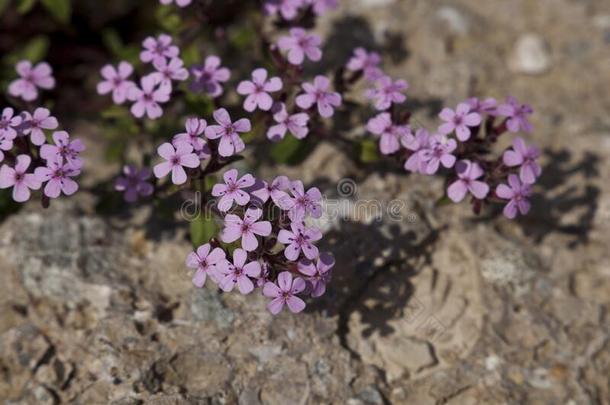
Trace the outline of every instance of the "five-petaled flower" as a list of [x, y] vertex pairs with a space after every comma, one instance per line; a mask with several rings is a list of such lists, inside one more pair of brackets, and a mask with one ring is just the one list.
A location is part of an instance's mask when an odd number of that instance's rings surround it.
[[402, 93], [409, 88], [407, 81], [401, 79], [394, 81], [388, 76], [384, 76], [377, 80], [374, 88], [368, 90], [366, 94], [369, 99], [373, 100], [376, 108], [381, 111], [389, 109], [393, 103], [398, 104], [403, 103], [407, 97]]
[[218, 247], [213, 249], [209, 243], [206, 243], [198, 248], [195, 252], [191, 252], [187, 257], [186, 264], [189, 268], [196, 269], [192, 279], [193, 284], [198, 288], [202, 288], [206, 282], [207, 276], [211, 277], [214, 282], [218, 281], [220, 267], [226, 266], [226, 255], [225, 251]]
[[351, 71], [357, 72], [362, 71], [365, 79], [371, 82], [373, 82], [384, 76], [383, 71], [378, 67], [381, 62], [381, 58], [379, 54], [375, 52], [368, 52], [363, 48], [359, 47], [354, 50], [354, 54], [347, 63], [346, 68]]
[[300, 222], [291, 222], [291, 230], [281, 229], [278, 235], [278, 241], [283, 244], [287, 245], [284, 250], [284, 254], [287, 259], [291, 261], [297, 261], [302, 250], [306, 258], [313, 260], [318, 256], [319, 250], [313, 243], [323, 238], [320, 230], [315, 228], [306, 228], [304, 224]]
[[202, 161], [210, 157], [211, 152], [206, 142], [202, 137], [207, 127], [207, 122], [205, 119], [189, 118], [186, 121], [185, 128], [186, 132], [175, 135], [172, 141], [172, 143], [176, 146], [182, 143], [190, 144], [195, 152]]
[[441, 164], [446, 168], [452, 168], [455, 164], [456, 158], [452, 153], [457, 149], [457, 142], [453, 139], [448, 139], [447, 136], [435, 134], [430, 139], [429, 147], [419, 152], [421, 163], [421, 168], [424, 174], [431, 175], [435, 174], [438, 170]]
[[132, 65], [127, 62], [123, 61], [118, 64], [118, 69], [111, 65], [104, 66], [101, 70], [101, 76], [105, 79], [97, 84], [97, 94], [104, 95], [112, 92], [113, 102], [118, 105], [122, 104], [127, 100], [129, 89], [136, 84], [132, 81], [128, 80], [134, 70]]
[[172, 85], [172, 81], [183, 81], [187, 79], [189, 75], [188, 70], [184, 66], [182, 59], [176, 57], [169, 60], [169, 63], [165, 58], [153, 60], [153, 64], [156, 70], [152, 75], [156, 78], [154, 80], [162, 84], [160, 85], [171, 87]]
[[214, 111], [213, 116], [216, 121], [219, 125], [211, 125], [206, 128], [205, 134], [208, 139], [220, 139], [218, 151], [221, 156], [226, 157], [239, 153], [245, 149], [245, 145], [242, 139], [240, 138], [239, 133], [249, 132], [251, 129], [251, 124], [249, 120], [244, 118], [233, 123], [227, 110], [222, 108]]
[[197, 154], [193, 153], [193, 148], [190, 144], [181, 143], [175, 147], [170, 143], [164, 143], [158, 147], [158, 153], [165, 161], [154, 166], [153, 170], [156, 177], [161, 178], [167, 176], [171, 171], [172, 175], [172, 183], [178, 185], [184, 184], [187, 180], [187, 175], [183, 167], [194, 168], [199, 167], [201, 162]]
[[243, 106], [246, 111], [252, 112], [258, 108], [264, 111], [269, 111], [273, 104], [273, 100], [269, 93], [280, 91], [283, 85], [282, 80], [278, 77], [272, 77], [268, 79], [268, 74], [267, 70], [263, 68], [259, 68], [252, 72], [252, 81], [244, 81], [240, 82], [237, 88], [237, 92], [241, 95], [247, 96], [244, 102]]
[[273, 141], [278, 141], [284, 138], [287, 132], [290, 132], [296, 139], [304, 139], [307, 135], [309, 131], [308, 127], [309, 115], [306, 113], [289, 114], [284, 103], [278, 103], [277, 112], [272, 116], [277, 123], [277, 124], [270, 127], [267, 133], [268, 138]]
[[160, 34], [156, 39], [152, 37], [147, 37], [142, 44], [144, 49], [140, 54], [140, 58], [142, 62], [147, 63], [167, 58], [174, 58], [178, 56], [180, 52], [178, 47], [172, 44], [172, 37], [166, 34]]
[[401, 144], [407, 149], [412, 152], [411, 154], [404, 164], [404, 169], [410, 172], [418, 172], [424, 174], [425, 172], [425, 161], [422, 156], [421, 152], [429, 148], [431, 140], [429, 132], [423, 128], [418, 128], [414, 136], [411, 132], [401, 138]]
[[78, 184], [70, 177], [74, 177], [80, 174], [80, 169], [74, 167], [60, 158], [52, 160], [49, 160], [46, 167], [42, 166], [35, 169], [35, 174], [38, 180], [42, 183], [46, 182], [46, 186], [44, 188], [44, 194], [50, 198], [57, 198], [62, 193], [69, 196], [75, 193], [78, 189]]
[[171, 86], [167, 86], [157, 80], [158, 78], [151, 74], [141, 79], [141, 89], [135, 85], [131, 87], [128, 92], [128, 98], [135, 103], [131, 106], [131, 113], [137, 118], [141, 118], [146, 114], [151, 119], [155, 119], [160, 118], [163, 114], [163, 110], [160, 104], [169, 101], [171, 92]]
[[248, 252], [256, 250], [259, 244], [256, 235], [263, 236], [270, 236], [272, 228], [270, 221], [258, 221], [264, 212], [260, 209], [256, 208], [248, 208], [245, 213], [243, 220], [238, 216], [233, 214], [226, 215], [224, 222], [224, 228], [221, 237], [222, 241], [226, 243], [232, 243], [241, 238], [241, 244], [243, 249]]
[[313, 83], [303, 83], [302, 87], [306, 93], [297, 96], [296, 103], [300, 108], [307, 110], [311, 108], [315, 104], [317, 104], [318, 111], [321, 116], [326, 118], [331, 117], [334, 113], [334, 109], [342, 105], [342, 96], [336, 92], [329, 91], [330, 85], [330, 80], [323, 76], [316, 76]]
[[274, 203], [279, 207], [283, 209], [288, 209], [293, 206], [292, 200], [285, 191], [290, 188], [291, 184], [290, 180], [285, 176], [277, 176], [270, 184], [265, 181], [257, 181], [250, 190], [250, 194], [256, 199], [258, 204], [263, 204], [271, 198]]
[[267, 15], [275, 15], [279, 13], [283, 19], [288, 20], [293, 20], [297, 15], [299, 11], [302, 6], [302, 0], [266, 0], [264, 4], [264, 10]]
[[303, 183], [299, 180], [298, 180], [291, 183], [290, 190], [293, 196], [292, 199], [292, 203], [290, 207], [289, 216], [292, 221], [302, 221], [308, 213], [314, 218], [320, 218], [322, 215], [322, 210], [321, 201], [322, 197], [318, 188], [314, 187], [311, 188], [305, 192]]
[[521, 105], [514, 97], [508, 97], [506, 103], [502, 104], [497, 107], [497, 115], [507, 117], [506, 127], [511, 132], [516, 133], [521, 130], [527, 133], [533, 132], [533, 127], [527, 117], [533, 113], [532, 107], [526, 104]]
[[308, 34], [303, 28], [295, 27], [290, 30], [290, 35], [282, 37], [279, 39], [277, 44], [280, 50], [287, 51], [287, 58], [290, 63], [294, 65], [301, 65], [306, 57], [313, 62], [317, 62], [321, 60], [322, 56], [322, 52], [320, 48], [321, 42], [321, 38], [315, 34]]
[[306, 290], [306, 283], [301, 277], [293, 278], [291, 273], [284, 271], [279, 274], [277, 278], [277, 284], [270, 282], [265, 283], [263, 290], [264, 295], [272, 300], [267, 307], [270, 312], [275, 315], [281, 311], [285, 304], [286, 304], [292, 313], [300, 313], [306, 306], [304, 301], [296, 295]]
[[508, 185], [504, 184], [500, 184], [496, 189], [496, 195], [502, 199], [509, 200], [503, 211], [505, 216], [510, 219], [514, 219], [518, 213], [525, 215], [530, 211], [530, 204], [527, 199], [531, 194], [531, 185], [522, 183], [519, 179], [517, 175], [512, 174], [508, 176]]
[[115, 182], [115, 190], [123, 193], [124, 200], [129, 203], [134, 203], [141, 197], [147, 197], [153, 194], [154, 190], [153, 185], [148, 182], [152, 175], [150, 169], [146, 168], [138, 169], [132, 165], [127, 165], [123, 167], [123, 176], [120, 176]]
[[254, 288], [254, 284], [250, 278], [256, 278], [260, 276], [261, 272], [261, 267], [259, 261], [253, 261], [246, 263], [248, 254], [245, 250], [238, 248], [233, 251], [233, 263], [227, 263], [223, 268], [219, 269], [221, 273], [218, 282], [219, 286], [223, 291], [228, 292], [232, 291], [236, 283], [241, 294], [246, 295], [252, 292]]
[[310, 288], [308, 290], [314, 298], [324, 295], [326, 288], [326, 284], [330, 281], [331, 271], [335, 264], [335, 259], [330, 253], [322, 253], [316, 261], [306, 259], [302, 259], [298, 264], [298, 271], [305, 276], [306, 281], [310, 284]]
[[215, 184], [212, 190], [212, 195], [215, 197], [221, 197], [218, 203], [218, 209], [223, 212], [226, 212], [230, 210], [235, 202], [240, 206], [245, 206], [250, 200], [250, 194], [243, 189], [247, 189], [255, 184], [255, 178], [250, 174], [246, 174], [237, 180], [238, 172], [235, 168], [224, 172], [223, 178], [226, 184]]
[[447, 135], [455, 131], [457, 138], [462, 142], [469, 140], [471, 136], [471, 127], [476, 127], [481, 124], [482, 118], [480, 114], [476, 112], [472, 112], [469, 103], [462, 103], [457, 106], [455, 111], [449, 108], [444, 108], [438, 116], [446, 123], [440, 126], [438, 130], [440, 134]]
[[[0, 118], [0, 139], [12, 141], [17, 135], [17, 129], [22, 122], [22, 117], [18, 115], [14, 116], [14, 110], [10, 107], [5, 107], [2, 111]], [[12, 148], [12, 142], [10, 147]]]
[[448, 195], [451, 200], [457, 203], [463, 200], [468, 192], [469, 192], [477, 199], [483, 200], [489, 192], [489, 187], [485, 182], [476, 180], [485, 175], [484, 172], [478, 163], [467, 160], [460, 160], [455, 166], [458, 177], [458, 179], [448, 187]]
[[191, 86], [191, 89], [196, 92], [204, 92], [213, 97], [219, 97], [223, 92], [223, 88], [221, 83], [228, 81], [231, 75], [229, 69], [221, 66], [221, 59], [216, 56], [212, 55], [207, 57], [203, 64], [191, 68], [191, 72], [193, 79]]
[[74, 168], [79, 170], [83, 164], [82, 159], [79, 158], [79, 154], [85, 150], [85, 146], [80, 139], [71, 140], [69, 134], [65, 131], [57, 131], [52, 134], [54, 145], [48, 144], [42, 145], [40, 152], [40, 156], [47, 161], [62, 159]]
[[30, 61], [24, 60], [17, 63], [16, 70], [20, 78], [10, 83], [8, 91], [11, 96], [19, 97], [28, 102], [33, 101], [38, 98], [38, 88], [47, 90], [55, 88], [55, 80], [52, 75], [52, 68], [48, 63], [42, 62], [33, 67]]
[[379, 146], [382, 154], [389, 155], [394, 153], [400, 150], [400, 140], [408, 134], [410, 133], [410, 127], [408, 126], [395, 125], [392, 121], [390, 113], [384, 112], [372, 118], [368, 121], [367, 128], [369, 131], [380, 138]]
[[56, 118], [50, 115], [51, 114], [49, 110], [45, 108], [36, 108], [33, 114], [26, 112], [23, 113], [24, 117], [24, 126], [23, 133], [30, 136], [30, 139], [33, 144], [39, 146], [45, 143], [46, 137], [43, 130], [53, 130], [57, 128], [59, 124]]
[[513, 142], [513, 149], [510, 149], [504, 152], [503, 157], [503, 161], [506, 166], [513, 167], [520, 166], [520, 178], [523, 183], [530, 184], [535, 183], [537, 178], [541, 175], [542, 170], [540, 165], [536, 162], [540, 155], [540, 150], [534, 146], [527, 146], [522, 138], [518, 137]]
[[27, 173], [31, 160], [30, 156], [26, 155], [17, 155], [16, 162], [14, 169], [5, 164], [0, 169], [0, 189], [5, 189], [13, 186], [12, 197], [15, 202], [24, 202], [30, 199], [30, 189], [37, 190], [41, 187], [41, 182], [37, 176], [31, 173]]

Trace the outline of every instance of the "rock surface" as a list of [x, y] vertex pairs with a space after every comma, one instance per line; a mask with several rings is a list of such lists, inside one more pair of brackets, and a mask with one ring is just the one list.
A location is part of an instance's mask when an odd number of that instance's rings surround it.
[[[494, 214], [482, 220], [473, 218], [465, 206], [434, 207], [442, 183], [380, 169], [368, 174], [339, 148], [324, 143], [300, 166], [289, 169], [321, 188], [343, 208], [341, 214], [325, 220], [327, 247], [338, 257], [335, 277], [328, 294], [297, 316], [267, 314], [263, 297], [222, 294], [213, 289], [194, 290], [182, 261], [190, 249], [182, 229], [163, 230], [153, 212], [135, 221], [95, 214], [91, 196], [85, 193], [42, 212], [32, 204], [0, 225], [0, 397], [8, 403], [157, 404], [479, 404], [520, 403], [561, 404], [607, 404], [610, 397], [610, 269], [610, 113], [610, 43], [607, 39], [609, 4], [604, 0], [479, 1], [381, 1], [344, 1], [341, 11], [325, 19], [320, 31], [330, 38], [343, 38], [328, 45], [327, 53], [342, 56], [359, 44], [387, 51], [386, 70], [411, 82], [410, 99], [418, 121], [429, 126], [443, 104], [453, 104], [470, 95], [503, 97], [509, 93], [534, 105], [536, 130], [530, 139], [544, 147], [544, 171], [529, 217], [512, 223]], [[553, 52], [552, 70], [536, 62], [535, 76], [508, 64], [523, 34], [536, 31]], [[336, 185], [346, 178], [354, 181], [355, 190], [347, 193]], [[357, 208], [375, 201], [382, 207], [380, 221], [374, 210]]]

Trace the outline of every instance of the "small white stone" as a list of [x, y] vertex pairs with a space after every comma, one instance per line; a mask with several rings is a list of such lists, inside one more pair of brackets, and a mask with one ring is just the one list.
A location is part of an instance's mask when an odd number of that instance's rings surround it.
[[510, 69], [516, 72], [535, 75], [544, 73], [550, 68], [551, 62], [548, 45], [543, 38], [535, 34], [530, 33], [520, 37], [516, 44], [509, 61], [509, 65]]

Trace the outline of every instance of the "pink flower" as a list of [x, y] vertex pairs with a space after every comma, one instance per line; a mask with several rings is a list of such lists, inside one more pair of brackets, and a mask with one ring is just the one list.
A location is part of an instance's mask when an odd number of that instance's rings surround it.
[[241, 238], [242, 247], [245, 251], [250, 252], [256, 250], [259, 244], [256, 235], [265, 236], [269, 236], [272, 230], [271, 223], [267, 221], [257, 221], [261, 218], [263, 211], [257, 208], [249, 208], [246, 212], [243, 221], [239, 216], [232, 214], [226, 215], [221, 240], [226, 243], [232, 243]]
[[[176, 5], [182, 8], [186, 7], [191, 4], [192, 0], [175, 0]], [[168, 5], [173, 3], [175, 1], [173, 0], [160, 0], [160, 3], [164, 5]]]
[[182, 59], [176, 57], [171, 59], [168, 64], [167, 59], [158, 59], [153, 62], [153, 65], [156, 70], [152, 75], [155, 77], [155, 81], [159, 82], [163, 86], [167, 86], [171, 88], [172, 84], [172, 81], [183, 81], [187, 79], [189, 75], [188, 70], [184, 66]]
[[46, 144], [41, 147], [40, 152], [40, 156], [47, 161], [62, 159], [74, 168], [79, 169], [82, 167], [83, 163], [79, 156], [80, 153], [85, 150], [85, 146], [80, 139], [70, 140], [69, 134], [65, 131], [58, 131], [53, 133], [54, 145]]
[[457, 142], [453, 139], [447, 139], [446, 136], [440, 135], [433, 135], [430, 139], [429, 147], [419, 152], [422, 171], [428, 175], [432, 175], [437, 172], [441, 164], [446, 168], [450, 168], [454, 166], [457, 158], [452, 153], [457, 147]]
[[213, 281], [217, 282], [219, 275], [219, 268], [226, 266], [226, 255], [223, 249], [217, 248], [211, 249], [211, 245], [208, 243], [199, 247], [196, 252], [192, 252], [187, 256], [186, 263], [188, 267], [196, 270], [192, 280], [193, 284], [198, 288], [202, 288], [206, 281], [208, 274], [212, 279]]
[[326, 290], [326, 284], [330, 281], [331, 271], [335, 264], [335, 259], [330, 253], [322, 253], [318, 259], [315, 262], [307, 259], [302, 259], [298, 264], [298, 271], [305, 276], [305, 280], [311, 285], [311, 296], [315, 298], [323, 295]]
[[211, 156], [211, 152], [206, 142], [202, 137], [207, 127], [207, 123], [205, 119], [189, 118], [186, 122], [185, 128], [186, 132], [175, 135], [172, 141], [173, 145], [177, 146], [183, 142], [192, 146], [194, 151], [202, 161]]
[[305, 216], [308, 214], [315, 218], [320, 218], [322, 215], [322, 210], [321, 201], [322, 197], [318, 188], [314, 187], [310, 188], [307, 192], [304, 191], [304, 187], [302, 181], [295, 181], [291, 183], [290, 190], [293, 196], [291, 203], [289, 214], [290, 220], [298, 222], [304, 220]]
[[[11, 141], [16, 138], [17, 134], [17, 128], [21, 125], [22, 121], [22, 117], [18, 115], [14, 117], [14, 110], [10, 107], [5, 107], [2, 111], [0, 118], [0, 139], [7, 140]], [[12, 149], [12, 142], [11, 147]]]
[[309, 60], [315, 62], [320, 61], [322, 57], [322, 52], [320, 48], [321, 42], [321, 38], [315, 34], [309, 34], [302, 28], [296, 28], [290, 29], [290, 36], [284, 36], [279, 39], [277, 44], [280, 50], [287, 51], [287, 57], [289, 62], [294, 65], [302, 65], [306, 55]]
[[476, 162], [472, 162], [468, 160], [462, 160], [455, 165], [458, 179], [448, 187], [448, 195], [451, 200], [457, 203], [463, 200], [469, 191], [476, 199], [484, 199], [489, 192], [489, 186], [484, 182], [476, 180], [483, 176], [484, 172]]
[[167, 58], [176, 58], [179, 54], [179, 48], [172, 44], [172, 37], [166, 34], [162, 34], [157, 37], [159, 38], [147, 37], [142, 44], [144, 49], [140, 54], [140, 58], [142, 62], [147, 63]]
[[507, 127], [509, 131], [515, 133], [521, 130], [527, 133], [533, 132], [533, 127], [527, 117], [533, 113], [532, 107], [526, 104], [520, 105], [518, 101], [513, 97], [508, 97], [506, 103], [497, 107], [497, 115], [507, 117]]
[[240, 119], [234, 123], [232, 122], [229, 114], [226, 109], [222, 108], [214, 111], [213, 116], [216, 121], [219, 125], [213, 125], [206, 127], [205, 134], [208, 139], [220, 139], [218, 151], [221, 156], [226, 157], [239, 153], [245, 149], [245, 145], [242, 139], [240, 138], [239, 133], [249, 132], [251, 129], [251, 122], [247, 119]]
[[517, 175], [512, 174], [508, 176], [508, 185], [504, 184], [500, 184], [496, 189], [496, 194], [498, 197], [509, 201], [503, 211], [504, 214], [507, 218], [514, 219], [518, 213], [525, 215], [529, 212], [531, 206], [527, 199], [531, 194], [531, 185], [521, 183]]
[[42, 183], [47, 183], [44, 189], [44, 194], [50, 198], [58, 198], [62, 192], [67, 196], [74, 194], [78, 189], [78, 184], [70, 178], [80, 174], [80, 170], [72, 166], [68, 163], [64, 163], [61, 159], [47, 161], [47, 167], [39, 167], [35, 169], [36, 178]]
[[440, 118], [447, 123], [441, 125], [438, 130], [440, 134], [447, 135], [455, 131], [458, 139], [462, 142], [467, 141], [471, 136], [471, 132], [470, 127], [476, 127], [481, 124], [482, 118], [480, 114], [471, 111], [470, 105], [467, 103], [462, 103], [457, 106], [455, 111], [449, 108], [444, 108], [439, 115]]
[[30, 135], [30, 139], [33, 144], [39, 146], [46, 142], [46, 137], [43, 130], [55, 130], [58, 126], [58, 122], [56, 118], [50, 115], [50, 111], [45, 108], [37, 108], [31, 116], [28, 112], [23, 113], [24, 117], [23, 123], [25, 124], [23, 131], [25, 135]]
[[153, 172], [157, 178], [163, 178], [171, 172], [172, 174], [172, 183], [178, 185], [184, 184], [187, 180], [187, 175], [183, 167], [196, 168], [200, 166], [200, 160], [193, 150], [192, 146], [187, 144], [182, 143], [175, 147], [170, 143], [164, 143], [157, 148], [158, 154], [167, 161], [154, 165]]
[[264, 4], [264, 10], [267, 15], [275, 15], [279, 12], [284, 20], [293, 20], [298, 14], [299, 10], [302, 6], [302, 0], [266, 0]]
[[274, 315], [278, 314], [286, 304], [291, 312], [298, 313], [302, 311], [306, 305], [304, 301], [298, 297], [296, 295], [302, 292], [306, 287], [306, 283], [302, 278], [298, 277], [293, 280], [292, 274], [286, 271], [279, 273], [277, 280], [277, 285], [271, 281], [264, 284], [263, 291], [264, 295], [272, 300], [267, 307], [270, 312]]
[[319, 252], [317, 247], [312, 243], [322, 239], [322, 234], [318, 229], [312, 228], [306, 228], [301, 222], [291, 222], [291, 230], [281, 229], [278, 235], [278, 241], [283, 244], [287, 245], [284, 251], [284, 254], [287, 259], [291, 261], [296, 261], [299, 257], [301, 250], [304, 254], [308, 259], [315, 259], [318, 255]]
[[291, 187], [290, 180], [285, 176], [277, 176], [270, 184], [265, 181], [258, 181], [251, 189], [251, 195], [257, 199], [261, 203], [265, 203], [271, 198], [274, 203], [279, 207], [283, 209], [288, 209], [293, 206], [293, 202], [285, 191]]
[[134, 165], [127, 165], [123, 167], [123, 172], [124, 176], [119, 177], [115, 182], [115, 190], [123, 193], [124, 200], [129, 203], [134, 203], [141, 197], [149, 197], [154, 191], [153, 185], [148, 182], [152, 175], [150, 169], [146, 168], [139, 170]]
[[133, 74], [133, 67], [129, 62], [119, 62], [118, 69], [111, 65], [104, 66], [101, 70], [101, 75], [105, 80], [97, 84], [97, 94], [104, 95], [112, 92], [113, 102], [118, 105], [122, 104], [126, 101], [128, 94], [130, 88], [135, 86], [135, 83], [127, 79]]
[[352, 57], [348, 62], [346, 67], [348, 70], [356, 72], [363, 71], [365, 79], [371, 82], [373, 82], [384, 76], [382, 70], [378, 67], [381, 62], [381, 58], [379, 54], [375, 52], [368, 52], [363, 48], [360, 47], [355, 49]]
[[267, 79], [267, 70], [263, 68], [259, 68], [252, 72], [252, 81], [244, 81], [240, 82], [237, 88], [238, 94], [247, 96], [244, 102], [243, 106], [246, 111], [252, 112], [258, 108], [264, 111], [269, 111], [273, 105], [273, 100], [269, 93], [280, 91], [283, 85], [282, 80], [278, 77], [274, 77]]
[[38, 98], [38, 88], [49, 90], [55, 88], [55, 80], [52, 75], [52, 68], [48, 63], [42, 62], [33, 67], [31, 61], [24, 60], [17, 63], [16, 70], [21, 78], [10, 83], [8, 91], [10, 95], [16, 97], [20, 97], [25, 101], [29, 102]]
[[404, 164], [404, 169], [410, 172], [417, 172], [424, 173], [425, 166], [425, 162], [421, 153], [420, 152], [429, 148], [431, 140], [429, 132], [424, 127], [417, 130], [415, 135], [409, 133], [401, 138], [401, 143], [404, 147], [413, 152]]
[[146, 114], [150, 120], [160, 118], [163, 114], [163, 110], [159, 104], [169, 101], [171, 92], [171, 86], [164, 85], [156, 80], [152, 74], [141, 78], [141, 89], [134, 85], [128, 90], [128, 98], [135, 103], [131, 106], [131, 113], [137, 118], [141, 118]]
[[241, 294], [246, 295], [252, 292], [254, 288], [254, 284], [250, 278], [256, 278], [260, 276], [261, 272], [261, 267], [259, 262], [253, 261], [246, 263], [247, 259], [247, 251], [238, 248], [233, 251], [233, 263], [226, 266], [221, 270], [222, 274], [219, 278], [219, 286], [223, 291], [228, 292], [232, 291], [236, 283]]
[[327, 11], [336, 9], [338, 6], [338, 0], [304, 0], [305, 4], [313, 5], [313, 10], [316, 15], [324, 15]]
[[390, 155], [400, 150], [400, 139], [410, 133], [410, 126], [403, 126], [395, 125], [392, 121], [390, 113], [384, 112], [372, 118], [368, 121], [367, 128], [369, 131], [380, 138], [380, 150], [383, 155]]
[[221, 197], [218, 203], [218, 209], [223, 212], [226, 212], [230, 210], [235, 202], [240, 206], [245, 206], [250, 201], [250, 197], [249, 193], [243, 190], [255, 185], [255, 178], [250, 174], [246, 174], [238, 180], [237, 178], [238, 172], [235, 168], [224, 172], [223, 178], [226, 184], [215, 184], [212, 190], [212, 196], [217, 197]]
[[518, 137], [513, 142], [513, 149], [510, 149], [504, 152], [503, 157], [503, 161], [506, 166], [513, 167], [520, 166], [520, 178], [523, 183], [528, 184], [534, 184], [536, 180], [541, 174], [542, 170], [537, 160], [540, 156], [540, 152], [538, 148], [534, 146], [528, 147], [522, 138]]
[[221, 83], [228, 81], [230, 77], [230, 70], [221, 66], [221, 59], [213, 55], [208, 57], [207, 57], [204, 64], [191, 68], [191, 72], [193, 76], [193, 82], [191, 86], [191, 89], [196, 92], [204, 92], [213, 97], [219, 97], [224, 92]]
[[470, 111], [480, 114], [487, 114], [494, 117], [497, 113], [497, 109], [498, 103], [494, 98], [488, 98], [484, 100], [481, 100], [475, 97], [470, 98], [465, 102], [470, 106]]
[[273, 117], [278, 124], [270, 127], [267, 133], [268, 138], [273, 141], [278, 141], [284, 138], [287, 132], [290, 132], [296, 139], [304, 139], [307, 135], [309, 131], [308, 127], [309, 115], [305, 113], [289, 114], [288, 113], [284, 104], [280, 103], [278, 110]]
[[376, 108], [381, 111], [389, 109], [393, 103], [398, 104], [403, 103], [407, 97], [402, 92], [408, 89], [408, 83], [404, 80], [393, 81], [389, 76], [384, 76], [376, 81], [375, 88], [370, 89], [366, 92], [366, 96], [373, 101]]
[[26, 173], [31, 163], [31, 158], [27, 155], [17, 155], [16, 162], [14, 169], [5, 164], [0, 169], [0, 189], [5, 189], [11, 187], [13, 187], [12, 197], [15, 202], [24, 202], [30, 199], [30, 189], [37, 190], [41, 187], [41, 182], [34, 174]]
[[299, 107], [306, 110], [317, 104], [318, 111], [321, 116], [327, 118], [331, 117], [334, 113], [334, 107], [339, 107], [342, 103], [342, 96], [338, 93], [329, 91], [330, 84], [330, 80], [323, 76], [316, 76], [313, 84], [309, 83], [304, 83], [302, 86], [306, 93], [297, 96], [296, 103]]

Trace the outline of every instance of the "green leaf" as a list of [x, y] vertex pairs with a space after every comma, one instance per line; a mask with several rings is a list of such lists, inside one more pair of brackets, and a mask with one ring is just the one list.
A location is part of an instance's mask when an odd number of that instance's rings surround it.
[[304, 140], [302, 141], [292, 136], [286, 136], [283, 140], [274, 145], [271, 150], [271, 157], [278, 163], [293, 165], [300, 163], [304, 160], [312, 149], [313, 145]]
[[208, 214], [201, 213], [197, 218], [190, 223], [190, 231], [191, 241], [194, 247], [197, 247], [209, 242], [210, 239], [214, 237], [217, 233], [218, 229], [216, 224], [212, 216]]
[[364, 163], [373, 163], [378, 161], [379, 159], [377, 144], [374, 140], [370, 139], [363, 139], [360, 144], [360, 160]]
[[8, 65], [13, 65], [21, 60], [28, 60], [34, 63], [41, 61], [46, 57], [49, 47], [49, 41], [48, 37], [42, 35], [33, 38], [22, 47], [4, 57], [3, 62]]
[[182, 20], [179, 14], [177, 14], [173, 7], [159, 7], [156, 12], [156, 18], [159, 25], [166, 31], [173, 34], [178, 32], [182, 26]]
[[7, 8], [9, 6], [10, 0], [0, 0], [0, 18], [4, 12]]
[[53, 17], [60, 22], [65, 24], [69, 22], [71, 17], [72, 9], [71, 4], [71, 0], [40, 0], [42, 4]]
[[25, 14], [29, 12], [32, 9], [36, 2], [36, 0], [18, 0], [17, 11], [21, 14]]

